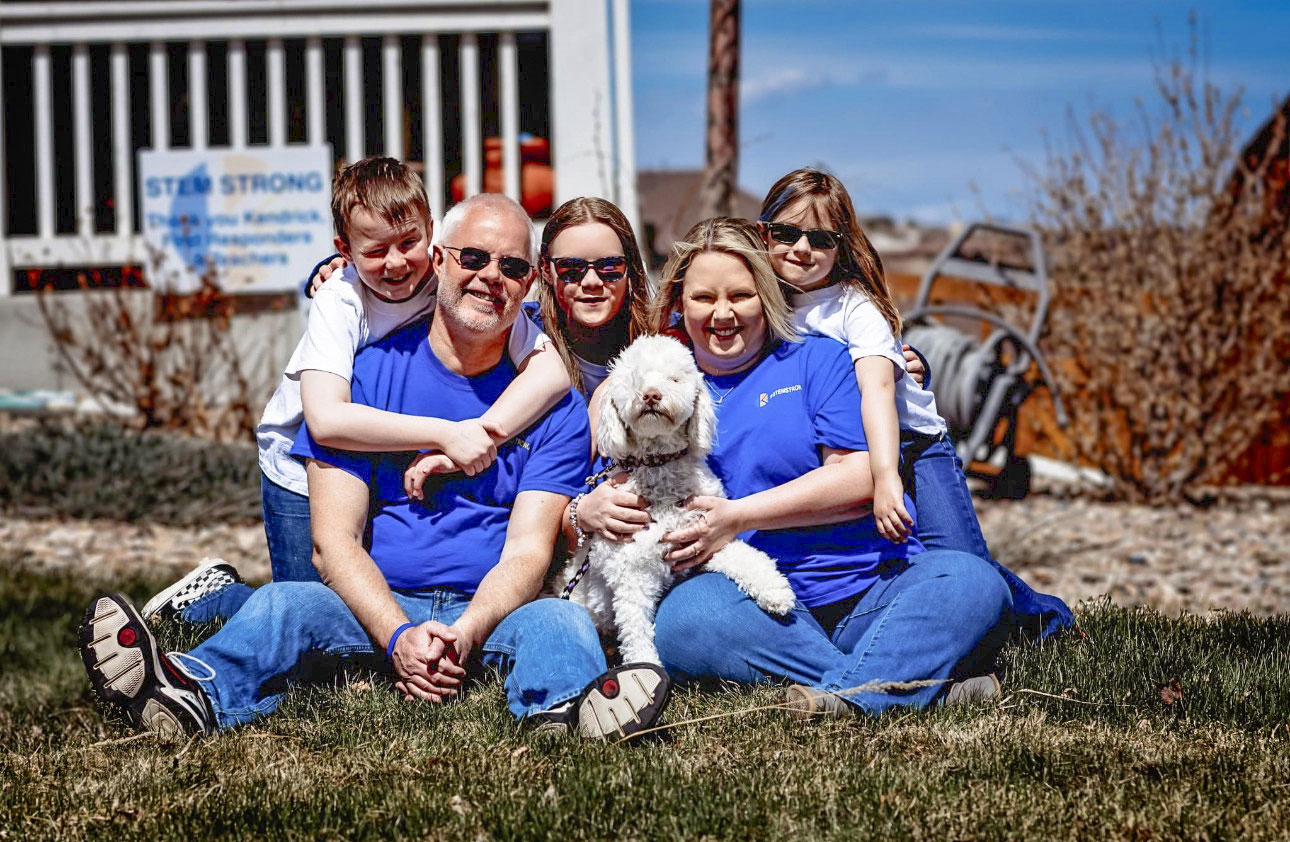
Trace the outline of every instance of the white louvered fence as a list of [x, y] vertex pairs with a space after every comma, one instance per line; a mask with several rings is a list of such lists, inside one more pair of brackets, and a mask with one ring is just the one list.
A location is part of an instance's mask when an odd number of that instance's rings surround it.
[[112, 266], [142, 263], [135, 173], [138, 149], [276, 147], [331, 142], [336, 159], [350, 161], [378, 151], [421, 165], [435, 215], [442, 215], [454, 176], [464, 176], [466, 195], [480, 192], [485, 171], [484, 138], [501, 138], [504, 192], [521, 198], [521, 133], [540, 134], [550, 141], [556, 203], [576, 195], [600, 195], [615, 201], [636, 221], [636, 193], [632, 137], [627, 0], [109, 0], [74, 2], [0, 2], [0, 88], [4, 93], [4, 125], [0, 150], [0, 299], [15, 292], [20, 271], [32, 268]]

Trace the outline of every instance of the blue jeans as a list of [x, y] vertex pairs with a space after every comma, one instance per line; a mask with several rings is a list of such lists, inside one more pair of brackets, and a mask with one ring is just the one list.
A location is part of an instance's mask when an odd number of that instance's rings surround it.
[[1041, 638], [1074, 624], [1073, 616], [1068, 606], [1058, 597], [1038, 593], [1014, 573], [993, 559], [982, 534], [960, 460], [947, 436], [933, 437], [905, 432], [902, 436], [902, 455], [906, 468], [903, 474], [905, 488], [915, 503], [918, 538], [930, 550], [957, 550], [991, 562], [1012, 590], [1015, 611], [1019, 628], [1027, 634]]
[[[252, 721], [274, 711], [293, 680], [323, 674], [319, 662], [354, 660], [390, 668], [382, 643], [374, 642], [335, 591], [319, 583], [272, 583], [254, 590], [240, 611], [219, 631], [188, 654], [210, 666], [215, 678], [202, 684], [221, 729]], [[555, 706], [574, 698], [607, 668], [599, 637], [585, 609], [566, 600], [542, 599], [521, 606], [501, 621], [482, 645], [478, 662], [503, 674], [508, 706], [517, 719]], [[434, 620], [449, 625], [459, 618], [470, 602], [470, 596], [448, 588], [393, 593], [412, 623]]]
[[[1012, 623], [1010, 590], [993, 568], [981, 559], [950, 551], [930, 551], [887, 565], [879, 580], [858, 598], [811, 612], [799, 603], [785, 619], [768, 615], [721, 573], [702, 573], [680, 582], [661, 600], [656, 617], [656, 643], [666, 670], [677, 678], [717, 678], [749, 683], [783, 680], [835, 692], [874, 682], [947, 681], [988, 671]], [[845, 698], [874, 715], [894, 706], [924, 707], [946, 688], [944, 683], [905, 691], [857, 693]], [[832, 628], [827, 630], [818, 618], [827, 617]]]
[[[262, 473], [262, 504], [263, 520], [270, 557], [273, 582], [322, 582], [312, 563], [313, 547], [310, 524], [309, 498], [279, 486]], [[194, 623], [209, 622], [234, 616], [255, 589], [239, 582], [208, 594], [186, 606], [180, 615], [183, 620]]]

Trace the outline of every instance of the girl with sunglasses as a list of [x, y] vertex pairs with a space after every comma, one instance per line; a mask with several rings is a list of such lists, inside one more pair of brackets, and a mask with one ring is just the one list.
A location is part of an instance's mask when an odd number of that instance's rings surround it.
[[[929, 549], [959, 550], [992, 562], [1012, 588], [1016, 613], [1023, 629], [1044, 636], [1074, 623], [1069, 608], [1058, 598], [1036, 593], [1013, 573], [992, 560], [982, 534], [960, 462], [950, 442], [945, 422], [938, 414], [932, 392], [917, 385], [906, 374], [900, 339], [901, 317], [891, 295], [878, 254], [859, 225], [850, 196], [837, 177], [807, 167], [788, 173], [773, 185], [764, 200], [758, 223], [776, 275], [790, 288], [796, 326], [802, 332], [826, 335], [848, 346], [862, 394], [862, 424], [869, 447], [874, 484], [874, 516], [881, 536], [899, 543], [909, 538], [917, 514], [917, 538]], [[902, 499], [907, 490], [916, 512], [909, 512]]]
[[[565, 362], [574, 386], [587, 397], [594, 431], [599, 416], [593, 393], [608, 375], [608, 363], [638, 336], [650, 332], [649, 299], [650, 289], [634, 231], [624, 214], [613, 204], [599, 197], [578, 197], [559, 206], [543, 229], [540, 248], [541, 282], [537, 286], [536, 301], [525, 305], [536, 323], [550, 336], [552, 345]], [[571, 502], [563, 514], [563, 530], [571, 545], [576, 541], [573, 514], [576, 509], [579, 526], [623, 541], [650, 521], [642, 498], [618, 488], [625, 476], [620, 474], [599, 485], [594, 495], [585, 496], [576, 508]]]
[[608, 374], [608, 363], [637, 336], [647, 332], [649, 288], [642, 259], [632, 227], [623, 213], [614, 204], [597, 197], [578, 197], [559, 206], [547, 222], [542, 233], [540, 253], [541, 283], [537, 285], [536, 303], [526, 304], [533, 319], [545, 330], [567, 367], [574, 387], [589, 398]]

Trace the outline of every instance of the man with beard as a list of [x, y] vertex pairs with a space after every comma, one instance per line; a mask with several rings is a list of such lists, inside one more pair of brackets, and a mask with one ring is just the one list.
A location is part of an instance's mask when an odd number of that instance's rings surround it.
[[[548, 730], [598, 738], [628, 736], [653, 725], [666, 703], [670, 684], [661, 669], [644, 663], [608, 669], [597, 633], [584, 609], [561, 599], [535, 599], [549, 566], [563, 510], [589, 472], [590, 433], [583, 400], [572, 392], [536, 423], [500, 448], [494, 465], [473, 477], [452, 474], [433, 477], [415, 500], [404, 490], [404, 472], [415, 453], [365, 454], [322, 448], [303, 429], [292, 452], [307, 461], [316, 565], [324, 583], [278, 582], [259, 588], [220, 631], [188, 653], [163, 654], [134, 606], [121, 594], [100, 595], [89, 607], [81, 628], [81, 651], [93, 688], [104, 702], [121, 708], [136, 727], [167, 735], [207, 734], [272, 713], [295, 679], [334, 674], [346, 661], [377, 662], [394, 673], [396, 689], [406, 697], [438, 704], [459, 695], [468, 676], [488, 666], [502, 674], [509, 708], [516, 717]], [[458, 419], [478, 417], [517, 375], [505, 353], [507, 336], [535, 274], [536, 253], [530, 220], [517, 202], [486, 193], [455, 206], [445, 217], [432, 260], [440, 286], [434, 318], [417, 322], [364, 349], [355, 359], [351, 400], [391, 412]]]

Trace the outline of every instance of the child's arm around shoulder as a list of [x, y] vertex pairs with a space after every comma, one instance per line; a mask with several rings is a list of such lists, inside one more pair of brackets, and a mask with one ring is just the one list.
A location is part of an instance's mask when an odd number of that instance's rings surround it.
[[[468, 422], [478, 424], [489, 435], [494, 448], [504, 442], [535, 423], [569, 393], [571, 383], [568, 373], [554, 347], [548, 341], [536, 348], [518, 364], [519, 373], [481, 418]], [[424, 484], [431, 474], [447, 473], [450, 469], [441, 454], [420, 454], [404, 472], [404, 489], [414, 499], [424, 499]]]
[[486, 468], [496, 456], [491, 430], [476, 420], [453, 422], [435, 418], [402, 415], [352, 403], [350, 390], [354, 359], [361, 342], [362, 305], [348, 284], [334, 276], [318, 293], [311, 308], [306, 334], [286, 374], [299, 376], [302, 410], [313, 439], [324, 446], [363, 452], [385, 452], [427, 449], [442, 450], [459, 468], [471, 475]]
[[508, 440], [536, 422], [569, 393], [571, 386], [570, 376], [559, 354], [549, 339], [522, 312], [512, 329], [507, 349], [518, 370], [517, 376], [479, 420], [489, 424], [498, 443]]
[[472, 476], [488, 467], [496, 457], [492, 428], [479, 418], [456, 422], [437, 418], [399, 414], [350, 402], [350, 382], [330, 372], [306, 370], [300, 376], [302, 402], [306, 423], [315, 441], [327, 447], [364, 452], [392, 452], [412, 450], [439, 450], [467, 475]]

